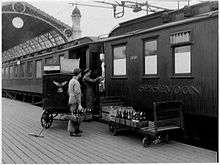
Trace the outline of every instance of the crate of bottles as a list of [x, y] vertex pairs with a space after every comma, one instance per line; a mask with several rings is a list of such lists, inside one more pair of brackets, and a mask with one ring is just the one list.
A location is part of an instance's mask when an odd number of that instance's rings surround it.
[[120, 106], [111, 111], [110, 121], [124, 125], [137, 128], [144, 127], [148, 126], [148, 122], [146, 116], [147, 115], [143, 112], [137, 112], [131, 107], [124, 107]]
[[149, 126], [148, 125], [148, 121], [146, 120], [132, 120], [131, 123], [131, 127], [140, 128]]
[[121, 106], [115, 106], [109, 105], [111, 106], [103, 106], [102, 109], [102, 119], [108, 121], [110, 120], [111, 122], [113, 116], [114, 118], [116, 115], [117, 110], [120, 109]]
[[84, 121], [89, 121], [93, 119], [92, 114], [92, 110], [88, 108], [85, 108], [84, 113]]

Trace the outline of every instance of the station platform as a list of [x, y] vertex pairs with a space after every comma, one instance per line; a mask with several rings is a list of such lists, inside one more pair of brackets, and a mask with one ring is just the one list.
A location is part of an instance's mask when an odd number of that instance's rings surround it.
[[116, 136], [111, 135], [106, 124], [94, 121], [82, 123], [81, 128], [83, 131], [82, 137], [70, 137], [66, 130], [67, 126], [67, 121], [54, 121], [51, 128], [47, 129], [43, 134], [44, 138], [30, 136], [29, 133], [34, 133], [38, 134], [42, 128], [40, 124], [40, 119], [42, 111], [41, 107], [34, 106], [30, 104], [4, 98], [2, 98], [2, 163], [7, 164], [62, 164], [70, 163], [74, 164], [97, 163], [213, 163], [217, 162], [217, 152], [196, 147], [174, 141], [172, 141], [168, 144], [163, 143], [152, 145], [148, 148], [144, 148], [141, 142], [141, 139], [131, 134], [123, 134]]

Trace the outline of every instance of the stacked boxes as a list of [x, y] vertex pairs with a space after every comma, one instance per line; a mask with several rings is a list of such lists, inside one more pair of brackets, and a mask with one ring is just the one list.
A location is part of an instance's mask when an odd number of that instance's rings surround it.
[[112, 120], [111, 118], [113, 117], [114, 118], [116, 115], [117, 110], [121, 107], [119, 106], [102, 106], [102, 119], [107, 121]]
[[117, 123], [128, 126], [136, 128], [144, 127], [148, 126], [148, 122], [146, 118], [146, 116], [144, 112], [138, 112], [133, 109], [133, 107], [127, 107], [119, 105], [105, 105], [107, 106], [102, 106], [102, 119], [106, 121], [109, 121]]

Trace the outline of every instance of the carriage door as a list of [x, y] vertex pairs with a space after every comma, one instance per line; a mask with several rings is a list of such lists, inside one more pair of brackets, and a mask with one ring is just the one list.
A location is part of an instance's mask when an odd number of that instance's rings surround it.
[[[90, 68], [92, 69], [92, 73], [91, 77], [94, 78], [101, 76], [102, 76], [102, 61], [100, 59], [100, 54], [97, 50], [97, 52], [90, 52], [91, 61], [90, 62]], [[96, 83], [94, 87], [95, 91], [95, 103], [94, 107], [95, 112], [93, 112], [93, 113], [98, 115], [99, 113], [99, 107], [100, 97], [102, 93], [100, 93], [99, 88], [99, 83]]]

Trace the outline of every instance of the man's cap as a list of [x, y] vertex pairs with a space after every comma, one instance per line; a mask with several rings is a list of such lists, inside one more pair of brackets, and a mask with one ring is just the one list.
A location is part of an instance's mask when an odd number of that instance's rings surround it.
[[73, 75], [77, 76], [78, 75], [81, 73], [81, 69], [79, 68], [75, 68], [73, 71]]

